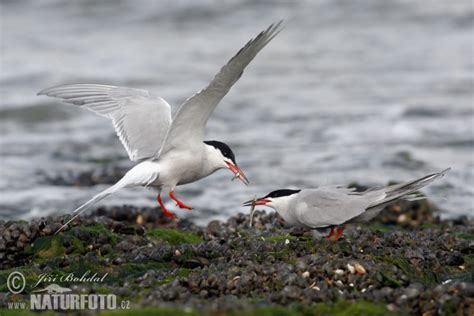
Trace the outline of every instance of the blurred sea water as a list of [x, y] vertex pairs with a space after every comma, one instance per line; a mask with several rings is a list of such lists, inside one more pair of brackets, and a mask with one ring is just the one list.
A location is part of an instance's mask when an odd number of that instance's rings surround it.
[[[57, 1], [3, 1], [0, 12], [1, 57], [0, 86], [0, 219], [26, 218], [69, 212], [107, 186], [79, 187], [53, 185], [44, 181], [44, 174], [54, 176], [70, 171], [88, 171], [111, 166], [132, 166], [108, 121], [85, 110], [62, 104], [56, 100], [35, 95], [44, 88], [63, 83], [100, 83], [148, 89], [166, 99], [175, 111], [184, 99], [205, 86], [214, 75], [241, 46], [272, 22], [285, 18], [287, 27], [253, 61], [240, 80], [223, 100], [208, 124], [208, 139], [222, 140], [232, 146], [239, 163], [250, 179], [250, 187], [230, 181], [232, 174], [222, 170], [205, 179], [178, 189], [180, 198], [196, 208], [192, 213], [177, 211], [179, 216], [190, 217], [201, 224], [216, 218], [223, 219], [237, 212], [249, 212], [241, 204], [244, 200], [279, 188], [358, 183], [380, 185], [392, 180], [407, 180], [449, 167], [454, 168], [447, 176], [423, 190], [443, 211], [444, 216], [472, 215], [474, 207], [474, 11], [472, 1], [448, 1], [368, 0], [355, 2], [338, 0], [296, 1], [247, 1], [243, 0], [171, 1]], [[155, 193], [139, 188], [122, 192], [105, 200], [105, 204], [155, 205]]]

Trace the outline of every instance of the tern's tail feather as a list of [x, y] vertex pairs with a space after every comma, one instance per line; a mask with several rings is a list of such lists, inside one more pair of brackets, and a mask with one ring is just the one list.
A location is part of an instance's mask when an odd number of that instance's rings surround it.
[[91, 208], [93, 205], [102, 200], [123, 187], [120, 180], [119, 182], [105, 190], [96, 195], [91, 199], [81, 206], [74, 211], [75, 215], [70, 219], [56, 231], [56, 234], [60, 232], [62, 230], [70, 223], [80, 215]]
[[440, 172], [432, 174], [426, 176], [409, 182], [386, 187], [380, 190], [385, 191], [386, 197], [382, 200], [378, 200], [368, 207], [372, 208], [383, 205], [401, 198], [404, 198], [411, 201], [416, 200], [422, 199], [425, 197], [416, 193], [416, 192], [427, 185], [439, 178], [443, 177], [450, 169], [450, 167]]

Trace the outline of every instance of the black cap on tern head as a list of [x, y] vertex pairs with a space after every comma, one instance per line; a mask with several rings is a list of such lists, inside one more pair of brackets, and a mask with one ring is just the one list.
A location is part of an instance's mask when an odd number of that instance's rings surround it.
[[235, 156], [230, 147], [226, 144], [222, 142], [216, 141], [204, 141], [205, 144], [212, 146], [219, 150], [222, 154], [225, 157], [229, 159], [236, 165]]
[[286, 196], [289, 196], [300, 192], [302, 190], [284, 189], [279, 189], [281, 190], [276, 190], [271, 192], [266, 196], [263, 198], [274, 198]]

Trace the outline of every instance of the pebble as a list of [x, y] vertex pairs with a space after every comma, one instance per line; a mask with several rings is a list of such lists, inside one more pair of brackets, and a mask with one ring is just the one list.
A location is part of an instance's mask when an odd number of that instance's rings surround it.
[[356, 273], [355, 272], [355, 267], [352, 265], [348, 263], [347, 265], [348, 271], [352, 274]]
[[361, 264], [357, 263], [354, 266], [356, 273], [360, 275], [366, 274], [366, 270]]

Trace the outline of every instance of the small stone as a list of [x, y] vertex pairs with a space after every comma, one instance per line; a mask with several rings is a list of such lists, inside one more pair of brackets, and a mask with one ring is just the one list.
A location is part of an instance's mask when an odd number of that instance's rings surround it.
[[116, 265], [120, 265], [125, 262], [124, 261], [122, 258], [118, 257], [118, 258], [113, 259], [112, 264]]
[[357, 263], [356, 263], [354, 267], [355, 267], [355, 272], [356, 270], [357, 274], [362, 275], [366, 274], [366, 270], [361, 264]]
[[220, 236], [222, 230], [221, 227], [220, 221], [214, 220], [210, 222], [209, 221], [207, 228], [207, 233], [210, 235], [216, 236]]
[[184, 262], [183, 265], [184, 268], [193, 269], [206, 266], [209, 265], [209, 261], [205, 258], [199, 257], [198, 258], [192, 259], [190, 259]]
[[456, 253], [454, 253], [450, 255], [449, 256], [446, 260], [446, 264], [450, 266], [458, 266], [463, 264], [464, 262], [464, 258], [460, 255]]
[[392, 303], [391, 303], [387, 305], [386, 306], [387, 310], [391, 311], [389, 312], [394, 312], [396, 309], [396, 305]]
[[337, 275], [343, 275], [344, 274], [344, 270], [340, 269], [337, 269], [333, 272]]
[[136, 219], [136, 224], [138, 225], [142, 225], [144, 221], [143, 218], [144, 217], [140, 214], [139, 214]]
[[352, 274], [356, 273], [355, 272], [355, 269], [353, 265], [349, 264], [347, 264], [348, 271]]
[[398, 216], [397, 221], [397, 222], [401, 224], [407, 222], [408, 218], [406, 214], [402, 214]]
[[113, 249], [111, 245], [110, 244], [106, 244], [101, 247], [100, 246], [100, 251], [102, 255], [105, 255], [111, 253]]
[[48, 225], [42, 229], [42, 233], [46, 235], [50, 235], [52, 231], [51, 227], [49, 226], [51, 225]]
[[119, 231], [119, 233], [129, 235], [144, 235], [145, 231], [144, 231], [143, 227], [139, 226], [128, 226], [121, 228]]
[[406, 295], [408, 299], [413, 299], [417, 297], [418, 297], [419, 294], [419, 290], [415, 288], [409, 288], [405, 291], [405, 295]]
[[466, 295], [466, 297], [473, 298], [474, 298], [474, 283], [464, 283], [464, 287], [462, 288], [461, 288], [464, 295]]
[[18, 239], [19, 241], [23, 243], [27, 243], [29, 241], [28, 237], [24, 234], [20, 234], [19, 238]]
[[318, 286], [317, 287], [315, 282], [313, 282], [309, 287], [309, 288], [319, 291], [321, 290]]

